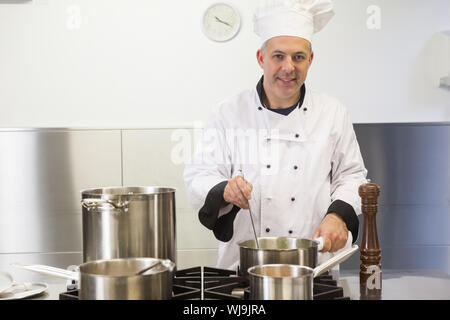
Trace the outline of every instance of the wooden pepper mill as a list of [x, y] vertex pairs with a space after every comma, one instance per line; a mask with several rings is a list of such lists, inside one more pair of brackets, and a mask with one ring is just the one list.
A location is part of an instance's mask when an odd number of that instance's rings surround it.
[[375, 300], [381, 299], [381, 294], [382, 274], [380, 261], [381, 259], [381, 250], [379, 246], [376, 221], [377, 205], [377, 200], [380, 193], [380, 188], [377, 184], [367, 183], [359, 187], [359, 194], [362, 200], [363, 226], [363, 233], [360, 250], [360, 258], [361, 262], [360, 269], [360, 299]]

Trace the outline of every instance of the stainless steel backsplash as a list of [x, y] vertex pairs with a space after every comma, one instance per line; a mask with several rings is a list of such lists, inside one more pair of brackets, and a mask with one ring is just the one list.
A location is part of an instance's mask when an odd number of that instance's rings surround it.
[[[366, 167], [368, 171], [368, 177], [381, 188], [377, 218], [378, 236], [382, 252], [381, 267], [392, 269], [404, 268], [415, 269], [439, 269], [450, 274], [450, 123], [424, 123], [396, 124], [358, 124], [354, 126]], [[356, 255], [343, 264], [343, 268], [359, 268], [359, 256]], [[360, 227], [359, 244], [362, 234], [362, 216], [360, 216]]]
[[[177, 227], [178, 232], [185, 233], [193, 232], [199, 223], [194, 212], [190, 218], [181, 174], [182, 168], [153, 170], [154, 179], [143, 179], [144, 167], [154, 168], [170, 162], [170, 128], [164, 131], [153, 129], [130, 130], [126, 129], [106, 130], [35, 129], [26, 130], [0, 129], [0, 270], [10, 270], [9, 262], [42, 263], [61, 267], [81, 263], [82, 239], [80, 193], [81, 189], [137, 183], [150, 185], [157, 182], [177, 187], [177, 214], [184, 213], [187, 223]], [[381, 187], [377, 217], [378, 235], [382, 251], [382, 267], [390, 269], [437, 269], [450, 273], [450, 124], [356, 124], [355, 129], [370, 180]], [[359, 269], [359, 255], [355, 255], [342, 265], [342, 269]], [[212, 242], [212, 246], [203, 244], [197, 248], [211, 250], [216, 244]], [[143, 169], [132, 170], [136, 165]], [[362, 220], [360, 215], [360, 238]], [[157, 158], [154, 151], [159, 148]], [[162, 149], [158, 144], [167, 145]]]

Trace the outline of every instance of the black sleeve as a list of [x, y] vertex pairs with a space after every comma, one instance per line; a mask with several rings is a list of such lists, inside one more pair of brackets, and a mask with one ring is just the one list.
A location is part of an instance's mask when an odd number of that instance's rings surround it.
[[226, 203], [223, 197], [225, 187], [228, 181], [223, 181], [212, 188], [206, 197], [203, 207], [200, 209], [198, 214], [200, 222], [207, 228], [213, 231], [216, 238], [222, 242], [226, 242], [230, 241], [233, 235], [233, 226], [234, 220], [240, 208], [234, 205], [231, 211], [220, 217], [218, 217], [219, 211]]
[[336, 200], [330, 205], [328, 209], [327, 214], [331, 213], [335, 213], [342, 218], [346, 225], [348, 230], [352, 233], [353, 243], [355, 243], [358, 237], [359, 221], [355, 211], [351, 205], [341, 200]]

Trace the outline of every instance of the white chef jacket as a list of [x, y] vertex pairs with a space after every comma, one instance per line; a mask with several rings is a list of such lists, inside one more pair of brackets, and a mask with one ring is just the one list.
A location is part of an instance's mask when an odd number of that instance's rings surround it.
[[[190, 163], [185, 166], [184, 177], [188, 196], [194, 208], [199, 209], [204, 205], [207, 194], [214, 186], [235, 176], [238, 169], [242, 169], [245, 179], [253, 185], [252, 197], [250, 204], [258, 237], [271, 236], [286, 236], [306, 238], [310, 239], [324, 217], [330, 204], [336, 200], [341, 200], [351, 205], [357, 214], [361, 214], [358, 187], [366, 182], [367, 174], [354, 131], [346, 110], [336, 99], [307, 89], [302, 106], [294, 110], [287, 116], [276, 113], [265, 108], [261, 103], [256, 89], [245, 91], [231, 99], [224, 101], [217, 106], [210, 121], [204, 130], [197, 149]], [[249, 211], [241, 209], [236, 215], [233, 224], [233, 233], [231, 241], [219, 243], [218, 268], [235, 269], [239, 261], [239, 242], [254, 238]], [[228, 213], [233, 205], [222, 206], [218, 217]]]

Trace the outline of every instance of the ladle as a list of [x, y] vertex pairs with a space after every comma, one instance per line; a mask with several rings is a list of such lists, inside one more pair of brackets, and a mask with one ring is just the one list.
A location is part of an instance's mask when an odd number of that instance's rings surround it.
[[144, 273], [160, 264], [161, 264], [161, 260], [160, 260], [145, 268], [136, 273], [137, 277], [139, 275], [145, 274]]

